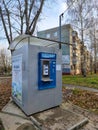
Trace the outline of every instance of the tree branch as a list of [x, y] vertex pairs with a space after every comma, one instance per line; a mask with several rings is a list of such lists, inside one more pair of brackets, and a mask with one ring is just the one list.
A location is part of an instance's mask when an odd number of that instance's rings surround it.
[[20, 17], [19, 15], [21, 22], [20, 27], [20, 31], [22, 35], [23, 33], [23, 22], [24, 12], [22, 15], [22, 9], [21, 5], [20, 0], [17, 0], [19, 5], [19, 7]]
[[39, 10], [38, 10], [36, 15], [35, 16], [34, 20], [32, 24], [33, 24], [33, 28], [32, 26], [31, 28], [30, 34], [32, 35], [35, 29], [37, 21], [42, 10], [42, 8], [44, 4], [44, 1], [46, 0], [41, 0], [40, 6]]
[[29, 32], [29, 24], [28, 11], [28, 0], [25, 0], [25, 15], [26, 25], [26, 29], [25, 33], [28, 34]]
[[0, 5], [0, 10], [1, 20], [4, 28], [5, 34], [10, 45], [11, 42], [8, 34], [8, 33], [7, 29], [4, 18], [2, 13], [2, 9]]
[[29, 19], [31, 15], [31, 14], [34, 4], [35, 1], [33, 0], [32, 3], [30, 3], [29, 15]]
[[3, 3], [7, 14], [9, 27], [10, 37], [10, 41], [12, 41], [12, 35], [11, 22], [10, 17], [10, 13], [6, 5], [4, 0], [3, 1]]

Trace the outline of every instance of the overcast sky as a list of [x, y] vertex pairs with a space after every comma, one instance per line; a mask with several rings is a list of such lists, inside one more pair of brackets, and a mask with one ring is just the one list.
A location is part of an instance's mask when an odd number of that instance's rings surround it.
[[[67, 7], [65, 2], [62, 2], [65, 0], [55, 0], [50, 2], [50, 0], [49, 0], [48, 4], [47, 2], [43, 9], [41, 16], [41, 19], [39, 23], [38, 21], [37, 30], [39, 31], [55, 27], [59, 26], [59, 15], [66, 10]], [[8, 48], [8, 44], [6, 40], [0, 40], [0, 48], [4, 48], [4, 47]]]

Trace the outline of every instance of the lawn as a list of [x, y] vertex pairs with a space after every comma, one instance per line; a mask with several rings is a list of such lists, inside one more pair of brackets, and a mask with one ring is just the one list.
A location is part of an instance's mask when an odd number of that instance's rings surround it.
[[87, 77], [83, 77], [82, 75], [74, 75], [76, 76], [70, 75], [63, 75], [62, 79], [62, 83], [65, 84], [70, 84], [80, 86], [84, 86], [88, 87], [97, 88], [98, 90], [98, 74], [93, 74], [91, 75], [87, 75]]

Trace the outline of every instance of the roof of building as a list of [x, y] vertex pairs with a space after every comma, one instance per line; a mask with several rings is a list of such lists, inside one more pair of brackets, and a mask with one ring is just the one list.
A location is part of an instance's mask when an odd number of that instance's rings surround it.
[[[37, 32], [40, 33], [53, 30], [57, 30], [59, 27], [54, 27], [52, 28], [47, 29], [40, 31]], [[63, 28], [65, 29], [66, 28], [72, 29], [72, 28], [71, 24], [65, 24], [60, 27]]]

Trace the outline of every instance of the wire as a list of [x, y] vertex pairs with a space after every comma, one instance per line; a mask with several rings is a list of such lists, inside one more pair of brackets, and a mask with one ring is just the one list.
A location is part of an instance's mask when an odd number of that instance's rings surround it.
[[66, 11], [77, 1], [75, 0], [73, 0], [72, 4], [70, 4], [64, 12], [59, 15], [62, 16], [63, 16]]

